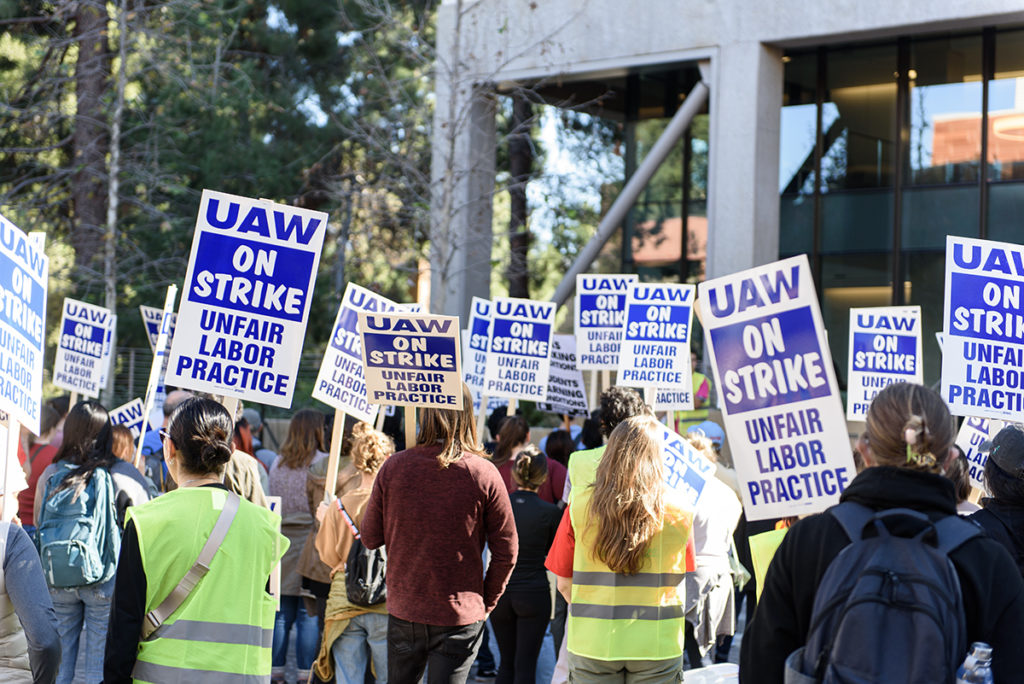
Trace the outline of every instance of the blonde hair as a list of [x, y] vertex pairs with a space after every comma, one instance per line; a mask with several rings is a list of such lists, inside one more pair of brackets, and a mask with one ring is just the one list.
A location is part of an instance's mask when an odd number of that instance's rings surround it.
[[635, 416], [619, 423], [610, 434], [608, 444], [599, 464], [588, 509], [587, 524], [596, 525], [596, 540], [592, 555], [616, 573], [631, 575], [638, 573], [644, 564], [646, 552], [655, 535], [662, 529], [665, 506], [664, 462], [662, 446], [657, 437], [658, 423], [651, 416]]
[[868, 410], [864, 435], [876, 464], [894, 466], [941, 474], [944, 462], [955, 438], [952, 418], [942, 397], [935, 391], [923, 386], [901, 382], [887, 386], [873, 400]]
[[518, 487], [531, 490], [536, 490], [547, 480], [548, 472], [547, 457], [534, 445], [528, 444], [516, 455], [513, 462], [512, 473], [513, 479]]
[[487, 457], [478, 440], [472, 402], [472, 396], [467, 385], [462, 382], [463, 404], [461, 410], [455, 409], [425, 408], [420, 413], [420, 426], [416, 442], [417, 446], [430, 446], [442, 443], [442, 449], [437, 458], [439, 465], [444, 468], [459, 460], [466, 451], [482, 457]]
[[359, 422], [352, 428], [352, 434], [350, 452], [353, 466], [358, 471], [369, 474], [375, 474], [387, 457], [394, 453], [394, 444], [391, 438], [375, 429], [365, 422]]
[[684, 438], [692, 447], [699, 451], [709, 460], [713, 463], [717, 463], [718, 459], [718, 454], [711, 439], [704, 435], [702, 431], [693, 430], [687, 433]]

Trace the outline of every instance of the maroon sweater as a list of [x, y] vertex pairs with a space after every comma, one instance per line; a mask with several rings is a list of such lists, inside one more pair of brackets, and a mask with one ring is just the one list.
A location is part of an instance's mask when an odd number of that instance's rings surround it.
[[[406, 621], [441, 626], [460, 626], [482, 620], [493, 610], [507, 583], [517, 559], [518, 540], [509, 497], [497, 469], [486, 459], [465, 452], [460, 460], [442, 470], [436, 459], [441, 446], [418, 446], [388, 457], [376, 476], [362, 522], [361, 540], [369, 549], [386, 545], [388, 558], [387, 577], [387, 612]], [[485, 542], [492, 556], [485, 577], [482, 558]]]

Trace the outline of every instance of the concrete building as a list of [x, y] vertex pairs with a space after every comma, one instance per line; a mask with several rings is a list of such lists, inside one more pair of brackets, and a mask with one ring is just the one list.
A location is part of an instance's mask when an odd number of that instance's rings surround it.
[[[920, 303], [924, 311], [926, 383], [937, 381], [939, 348], [927, 332], [941, 329], [945, 235], [955, 234], [1018, 242], [1024, 240], [1024, 12], [1020, 0], [888, 0], [779, 0], [762, 4], [745, 0], [558, 0], [531, 2], [448, 0], [439, 8], [434, 180], [445, 206], [434, 225], [436, 249], [447, 255], [447, 267], [434, 270], [434, 309], [448, 314], [466, 314], [471, 296], [485, 294], [490, 273], [491, 205], [495, 173], [494, 95], [525, 84], [550, 102], [596, 102], [600, 113], [625, 126], [627, 177], [642, 162], [634, 131], [646, 121], [667, 123], [700, 81], [710, 88], [705, 133], [691, 125], [682, 138], [687, 151], [699, 136], [706, 147], [706, 198], [699, 200], [685, 190], [673, 210], [653, 215], [635, 211], [621, 223], [623, 270], [642, 270], [645, 278], [693, 279], [703, 269], [712, 278], [802, 252], [809, 255], [817, 280], [825, 319], [833, 339], [846, 339], [848, 307]], [[634, 240], [653, 220], [678, 262], [670, 264]], [[834, 360], [845, 375], [846, 345], [833, 345]], [[706, 237], [706, 265], [696, 270], [690, 260], [702, 256]]]

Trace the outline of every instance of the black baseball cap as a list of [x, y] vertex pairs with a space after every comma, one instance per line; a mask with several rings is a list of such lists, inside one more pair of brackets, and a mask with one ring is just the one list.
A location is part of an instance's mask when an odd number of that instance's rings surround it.
[[1012, 424], [1002, 428], [991, 441], [982, 447], [990, 445], [988, 452], [988, 457], [993, 460], [1000, 469], [1015, 478], [1024, 479], [1024, 427], [1020, 424]]

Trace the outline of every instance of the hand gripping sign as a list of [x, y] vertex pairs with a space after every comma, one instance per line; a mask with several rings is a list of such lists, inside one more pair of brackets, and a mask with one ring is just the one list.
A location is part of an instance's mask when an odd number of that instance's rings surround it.
[[1024, 247], [1006, 243], [947, 236], [941, 391], [954, 415], [1016, 420], [1024, 411], [1024, 256]]
[[633, 283], [627, 297], [625, 318], [623, 322], [623, 340], [619, 358], [618, 383], [625, 386], [651, 388], [679, 388], [689, 391], [692, 386], [692, 374], [690, 356], [690, 335], [695, 289], [693, 285]]
[[863, 421], [872, 400], [884, 387], [896, 382], [923, 383], [922, 362], [921, 310], [919, 306], [855, 308], [850, 310], [849, 365], [847, 402], [847, 420]]
[[98, 397], [110, 358], [110, 335], [115, 318], [109, 309], [66, 298], [64, 302], [59, 341], [56, 353], [53, 375], [53, 383], [57, 387], [92, 398]]
[[182, 326], [172, 340], [166, 384], [276, 406], [291, 407], [314, 283], [327, 224], [326, 213], [204, 190], [199, 210], [188, 270], [176, 322]]
[[717, 384], [721, 392], [724, 421], [741, 484], [742, 498], [748, 519], [757, 520], [818, 512], [833, 504], [855, 473], [837, 384], [806, 256], [799, 256], [701, 283], [699, 303]]
[[499, 297], [493, 301], [492, 314], [492, 328], [486, 366], [484, 395], [490, 397], [505, 397], [543, 402], [546, 398], [550, 366], [550, 350], [556, 310], [554, 302], [542, 302], [517, 298]]
[[589, 417], [590, 413], [582, 374], [577, 365], [576, 340], [572, 335], [556, 335], [552, 337], [551, 365], [546, 402], [536, 404], [538, 411], [563, 415]]
[[622, 342], [622, 331], [626, 313], [626, 297], [630, 286], [637, 282], [637, 275], [611, 275], [579, 274], [577, 278], [575, 302], [575, 328], [577, 355], [577, 367], [581, 370], [617, 370], [619, 366], [619, 355]]

